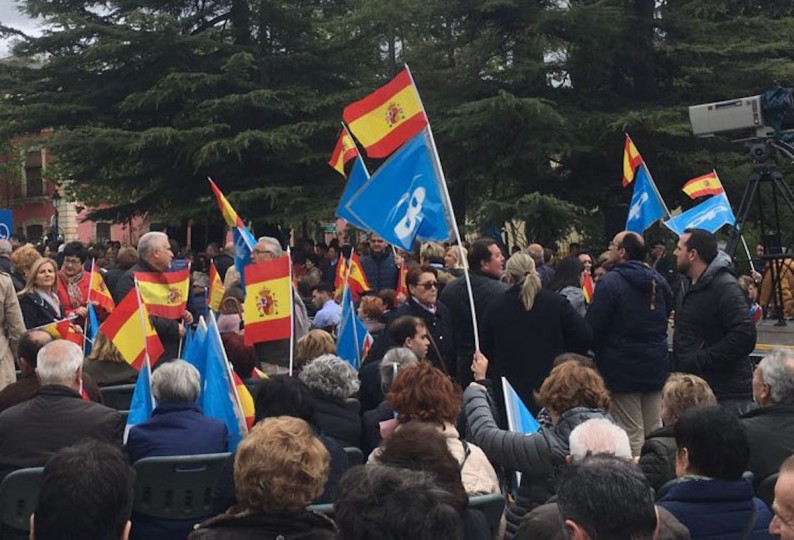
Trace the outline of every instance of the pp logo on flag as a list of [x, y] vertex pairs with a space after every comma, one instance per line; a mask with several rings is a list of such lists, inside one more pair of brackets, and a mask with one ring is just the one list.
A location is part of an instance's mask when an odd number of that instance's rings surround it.
[[[424, 187], [417, 187], [411, 195], [409, 203], [407, 208], [405, 217], [399, 221], [394, 230], [398, 238], [403, 241], [410, 241], [419, 225], [419, 219], [426, 196], [426, 191]], [[402, 199], [397, 206], [402, 206]]]

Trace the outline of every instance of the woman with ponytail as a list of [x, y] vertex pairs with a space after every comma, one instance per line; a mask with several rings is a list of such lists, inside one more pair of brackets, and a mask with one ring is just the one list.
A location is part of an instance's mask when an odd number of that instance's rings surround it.
[[523, 253], [516, 253], [505, 263], [506, 279], [510, 289], [492, 301], [485, 313], [481, 326], [483, 330], [482, 348], [491, 365], [490, 376], [498, 389], [498, 377], [505, 376], [527, 406], [536, 415], [541, 407], [534, 400], [533, 396], [551, 371], [554, 358], [565, 352], [586, 354], [592, 339], [592, 331], [584, 320], [564, 297], [550, 290], [542, 288], [541, 281], [531, 257]]

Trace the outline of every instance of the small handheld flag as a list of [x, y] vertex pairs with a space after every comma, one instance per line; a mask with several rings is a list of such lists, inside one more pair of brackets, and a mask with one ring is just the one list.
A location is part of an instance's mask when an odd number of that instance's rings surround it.
[[219, 311], [225, 290], [216, 267], [213, 261], [210, 262], [209, 281], [209, 288], [207, 296], [208, 307], [214, 311]]
[[625, 137], [624, 153], [623, 158], [623, 171], [622, 186], [625, 187], [629, 185], [634, 179], [637, 168], [644, 163], [644, 162], [636, 147], [627, 133]]
[[96, 302], [97, 305], [105, 310], [108, 314], [112, 312], [115, 307], [115, 303], [110, 292], [107, 287], [101, 274], [98, 270], [94, 262], [92, 262], [88, 300], [91, 302]]
[[132, 288], [101, 326], [101, 330], [113, 343], [118, 349], [124, 359], [136, 369], [140, 370], [147, 350], [150, 358], [156, 361], [164, 353], [164, 348], [149, 319], [149, 315], [145, 304], [139, 304], [137, 290]]
[[244, 337], [244, 343], [249, 346], [260, 342], [288, 339], [291, 335], [291, 303], [292, 287], [290, 278], [289, 261], [288, 257], [281, 257], [274, 260], [249, 265], [245, 267], [246, 294], [243, 314], [245, 326]]
[[172, 272], [134, 272], [139, 287], [142, 301], [147, 307], [150, 314], [156, 316], [171, 319], [180, 319], [185, 311], [190, 287], [189, 275], [190, 269], [185, 269]]
[[583, 279], [582, 290], [586, 303], [591, 304], [594, 292], [594, 284], [592, 276], [589, 272], [585, 272]]
[[343, 127], [331, 157], [328, 164], [330, 166], [344, 177], [346, 177], [345, 166], [349, 161], [358, 155], [358, 151], [347, 129]]
[[690, 180], [683, 186], [682, 190], [692, 199], [723, 193], [724, 190], [715, 170], [709, 173]]
[[666, 208], [652, 181], [644, 164], [637, 171], [637, 177], [630, 205], [625, 228], [641, 235], [647, 228], [660, 219], [666, 216]]
[[709, 198], [692, 208], [664, 222], [667, 227], [680, 236], [688, 229], [694, 228], [703, 229], [713, 233], [726, 224], [735, 225], [736, 219], [729, 202], [724, 192]]

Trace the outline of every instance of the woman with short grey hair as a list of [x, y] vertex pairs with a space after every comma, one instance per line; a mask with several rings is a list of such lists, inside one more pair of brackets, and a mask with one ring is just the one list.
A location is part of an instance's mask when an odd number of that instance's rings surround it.
[[327, 354], [318, 357], [304, 366], [299, 377], [310, 389], [316, 400], [316, 421], [324, 434], [336, 440], [344, 447], [361, 447], [361, 420], [359, 416], [359, 405], [356, 400], [348, 401], [351, 395], [358, 391], [359, 387], [358, 373], [350, 364], [335, 355]]
[[127, 441], [127, 447], [131, 463], [146, 457], [205, 454], [226, 452], [228, 448], [228, 437], [226, 425], [221, 421], [205, 417], [201, 409], [196, 403], [200, 395], [200, 375], [196, 368], [183, 360], [175, 360], [161, 364], [152, 372], [152, 394], [157, 403], [150, 419], [131, 428]]

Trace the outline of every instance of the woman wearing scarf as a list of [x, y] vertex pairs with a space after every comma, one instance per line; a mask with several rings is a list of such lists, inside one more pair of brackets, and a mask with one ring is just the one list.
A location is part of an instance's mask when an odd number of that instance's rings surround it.
[[[88, 254], [86, 247], [79, 241], [75, 241], [65, 244], [63, 252], [63, 267], [58, 273], [57, 295], [64, 308], [65, 316], [76, 315], [75, 324], [79, 326], [83, 326], [87, 313], [87, 302], [90, 285], [90, 271], [86, 271], [84, 267]], [[96, 305], [98, 319], [102, 320], [105, 314]]]

